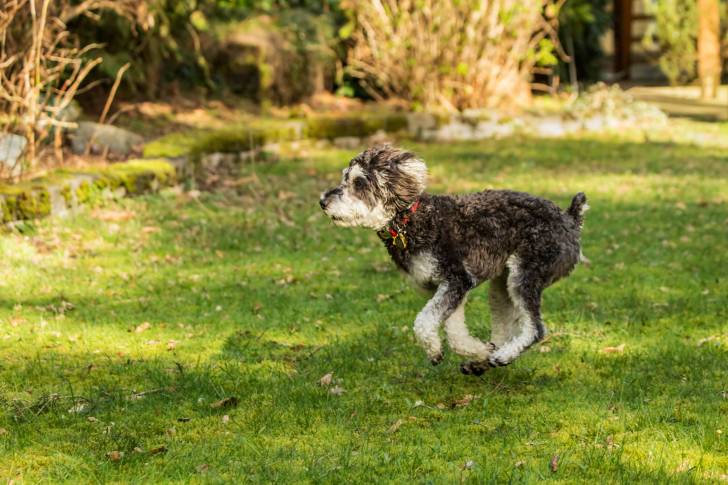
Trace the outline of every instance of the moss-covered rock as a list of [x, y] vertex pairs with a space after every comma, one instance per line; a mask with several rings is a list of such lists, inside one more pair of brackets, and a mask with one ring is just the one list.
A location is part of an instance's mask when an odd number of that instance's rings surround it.
[[215, 153], [236, 153], [245, 152], [261, 148], [265, 144], [266, 140], [265, 134], [258, 130], [250, 130], [231, 129], [212, 132], [200, 138], [193, 146], [190, 153], [193, 159], [197, 159], [204, 154]]
[[363, 113], [355, 115], [326, 115], [314, 116], [307, 119], [307, 137], [315, 139], [332, 139], [344, 137], [364, 137], [372, 135], [380, 130], [386, 132], [396, 132], [406, 129], [408, 125], [406, 115], [397, 113], [385, 114], [375, 114]]
[[76, 172], [59, 170], [41, 178], [14, 185], [0, 185], [0, 221], [4, 223], [41, 218], [56, 212], [64, 212], [75, 205], [90, 203], [107, 189], [115, 193], [119, 190], [126, 194], [136, 195], [158, 190], [160, 187], [172, 185], [176, 182], [176, 174], [174, 166], [165, 160], [135, 160], [103, 167], [85, 169], [81, 172]]
[[50, 195], [48, 189], [42, 185], [33, 183], [25, 183], [12, 186], [0, 186], [0, 197], [4, 200], [3, 207], [3, 222], [10, 222], [16, 220], [24, 220], [45, 217], [51, 213]]
[[145, 158], [176, 158], [186, 156], [190, 153], [195, 145], [207, 132], [199, 130], [197, 131], [189, 131], [172, 133], [161, 137], [146, 144], [144, 148], [143, 154]]
[[93, 197], [94, 190], [92, 184], [85, 180], [82, 180], [75, 189], [76, 203], [80, 205], [85, 204], [90, 201]]

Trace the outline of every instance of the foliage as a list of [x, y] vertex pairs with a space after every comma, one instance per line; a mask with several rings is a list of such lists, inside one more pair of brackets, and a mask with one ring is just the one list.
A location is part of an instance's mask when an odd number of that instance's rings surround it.
[[[184, 88], [218, 93], [237, 86], [245, 86], [240, 94], [268, 97], [284, 103], [301, 98], [300, 90], [308, 94], [313, 72], [323, 65], [333, 65], [337, 43], [332, 25], [339, 14], [332, 2], [244, 0], [236, 1], [194, 0], [145, 0], [151, 28], [141, 30], [135, 24], [118, 17], [103, 16], [99, 22], [83, 19], [70, 27], [79, 32], [85, 39], [103, 43], [102, 55], [109, 70], [99, 72], [101, 78], [108, 78], [120, 66], [131, 61], [132, 67], [125, 79], [125, 85], [131, 92], [149, 99], [176, 92]], [[268, 44], [272, 49], [260, 58], [260, 70], [231, 73], [226, 63], [240, 62], [222, 54], [230, 47], [220, 32], [228, 33], [245, 26], [263, 26], [255, 42]], [[274, 82], [276, 92], [270, 93], [266, 87], [261, 88], [262, 93], [246, 86], [257, 86], [261, 83]], [[264, 17], [270, 21], [255, 21]], [[279, 66], [272, 59], [281, 61]]]
[[645, 33], [643, 43], [647, 48], [657, 47], [660, 52], [658, 64], [672, 85], [683, 84], [693, 80], [696, 76], [698, 18], [697, 3], [693, 1], [671, 0], [646, 0], [646, 9], [655, 15], [655, 25]]
[[337, 57], [335, 30], [330, 16], [313, 14], [303, 9], [289, 9], [274, 15], [260, 15], [251, 17], [242, 21], [222, 24], [217, 28], [215, 45], [209, 49], [211, 61], [214, 67], [215, 80], [238, 95], [242, 95], [257, 101], [271, 102], [284, 105], [298, 102], [316, 93], [332, 87]]
[[69, 29], [77, 33], [86, 42], [96, 42], [102, 45], [100, 53], [104, 61], [95, 79], [106, 82], [123, 64], [131, 63], [131, 67], [124, 79], [124, 86], [134, 94], [138, 93], [151, 100], [162, 94], [165, 88], [173, 90], [178, 89], [180, 83], [189, 86], [199, 85], [211, 87], [209, 68], [203, 54], [201, 36], [208, 27], [204, 13], [196, 8], [197, 2], [186, 0], [141, 0], [147, 13], [147, 23], [144, 29], [133, 19], [103, 14], [99, 19], [81, 18], [69, 25]]
[[[577, 77], [581, 81], [598, 81], [600, 76], [600, 63], [604, 54], [601, 45], [601, 37], [611, 25], [611, 15], [607, 10], [608, 0], [568, 0], [560, 10], [559, 21], [559, 39], [567, 54], [572, 57], [575, 64]], [[568, 77], [566, 66], [562, 62], [561, 74], [564, 79]]]
[[557, 22], [559, 2], [544, 0], [530, 2], [474, 0], [443, 2], [432, 0], [376, 0], [369, 2], [352, 2], [350, 8], [354, 24], [351, 39], [354, 45], [349, 52], [349, 71], [376, 97], [402, 97], [417, 107], [439, 108], [451, 111], [500, 105], [514, 102], [521, 103], [530, 96], [529, 81], [534, 65], [551, 65], [556, 63], [554, 26]]
[[91, 42], [83, 42], [73, 33], [66, 29], [67, 24], [82, 16], [92, 17], [104, 12], [129, 19], [136, 19], [143, 4], [136, 0], [90, 0], [80, 3], [69, 0], [56, 1], [46, 0], [9, 0], [0, 12], [0, 110], [4, 114], [0, 119], [0, 129], [11, 131], [20, 131], [28, 141], [27, 159], [32, 166], [40, 155], [41, 144], [54, 134], [57, 158], [61, 156], [60, 145], [60, 128], [73, 126], [63, 117], [87, 76], [101, 61], [94, 51], [98, 46]]
[[[586, 190], [592, 204], [583, 233], [584, 254], [593, 262], [545, 291], [543, 308], [551, 336], [509, 367], [489, 371], [481, 380], [459, 375], [458, 358], [450, 353], [443, 364], [432, 368], [415, 342], [410, 324], [426, 300], [396, 272], [376, 235], [372, 231], [334, 228], [315, 204], [322, 189], [334, 183], [352, 152], [308, 149], [293, 159], [246, 167], [235, 190], [198, 194], [167, 191], [157, 196], [126, 200], [69, 218], [43, 220], [25, 233], [0, 236], [0, 474], [19, 483], [239, 483], [539, 483], [716, 483], [728, 467], [725, 437], [726, 280], [723, 252], [728, 184], [724, 151], [691, 145], [630, 142], [622, 138], [559, 140], [512, 139], [488, 142], [409, 145], [429, 163], [432, 192], [466, 192], [488, 187], [527, 190], [566, 205], [576, 190]], [[490, 323], [485, 287], [471, 297], [465, 319], [475, 335], [485, 339]], [[332, 371], [331, 385], [320, 385], [321, 378]]]

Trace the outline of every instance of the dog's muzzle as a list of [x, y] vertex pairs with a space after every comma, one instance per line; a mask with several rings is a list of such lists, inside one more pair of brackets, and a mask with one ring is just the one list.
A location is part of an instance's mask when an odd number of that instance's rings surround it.
[[338, 188], [331, 189], [323, 193], [322, 194], [319, 201], [320, 207], [325, 211], [331, 200], [333, 196], [342, 195], [342, 189], [337, 187]]

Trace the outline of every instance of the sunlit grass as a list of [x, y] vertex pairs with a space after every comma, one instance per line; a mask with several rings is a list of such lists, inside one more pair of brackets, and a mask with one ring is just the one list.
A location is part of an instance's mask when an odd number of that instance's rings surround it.
[[[199, 200], [172, 191], [106, 206], [104, 210], [132, 214], [128, 220], [104, 221], [103, 213], [83, 211], [69, 220], [45, 220], [26, 233], [0, 236], [0, 478], [27, 481], [107, 482], [243, 481], [258, 482], [529, 482], [546, 479], [568, 482], [711, 482], [727, 474], [728, 346], [725, 273], [728, 173], [724, 149], [590, 139], [551, 141], [520, 139], [465, 144], [411, 145], [430, 165], [433, 192], [510, 188], [546, 196], [565, 206], [576, 191], [586, 191], [591, 206], [584, 233], [584, 251], [593, 263], [545, 292], [544, 311], [551, 337], [510, 366], [474, 379], [458, 374], [459, 358], [451, 353], [440, 367], [432, 368], [412, 338], [411, 323], [427, 297], [411, 289], [392, 267], [376, 236], [364, 230], [335, 229], [322, 217], [316, 203], [319, 192], [336, 180], [351, 151], [313, 149], [289, 160], [245, 169], [244, 177], [255, 171], [259, 181], [229, 193], [203, 194]], [[484, 338], [489, 330], [485, 291], [480, 288], [468, 305], [467, 320], [474, 333]], [[211, 404], [233, 395], [238, 406], [214, 409]], [[319, 386], [320, 377], [333, 371], [331, 387]], [[123, 453], [117, 462], [106, 454], [114, 450]], [[602, 352], [624, 344], [622, 352]]]

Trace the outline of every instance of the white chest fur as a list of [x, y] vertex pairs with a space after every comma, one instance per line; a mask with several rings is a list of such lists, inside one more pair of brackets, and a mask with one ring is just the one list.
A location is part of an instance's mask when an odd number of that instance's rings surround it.
[[427, 286], [433, 283], [438, 283], [440, 279], [438, 274], [436, 260], [430, 252], [423, 252], [413, 255], [411, 258], [407, 269], [407, 273], [414, 283], [420, 286]]

